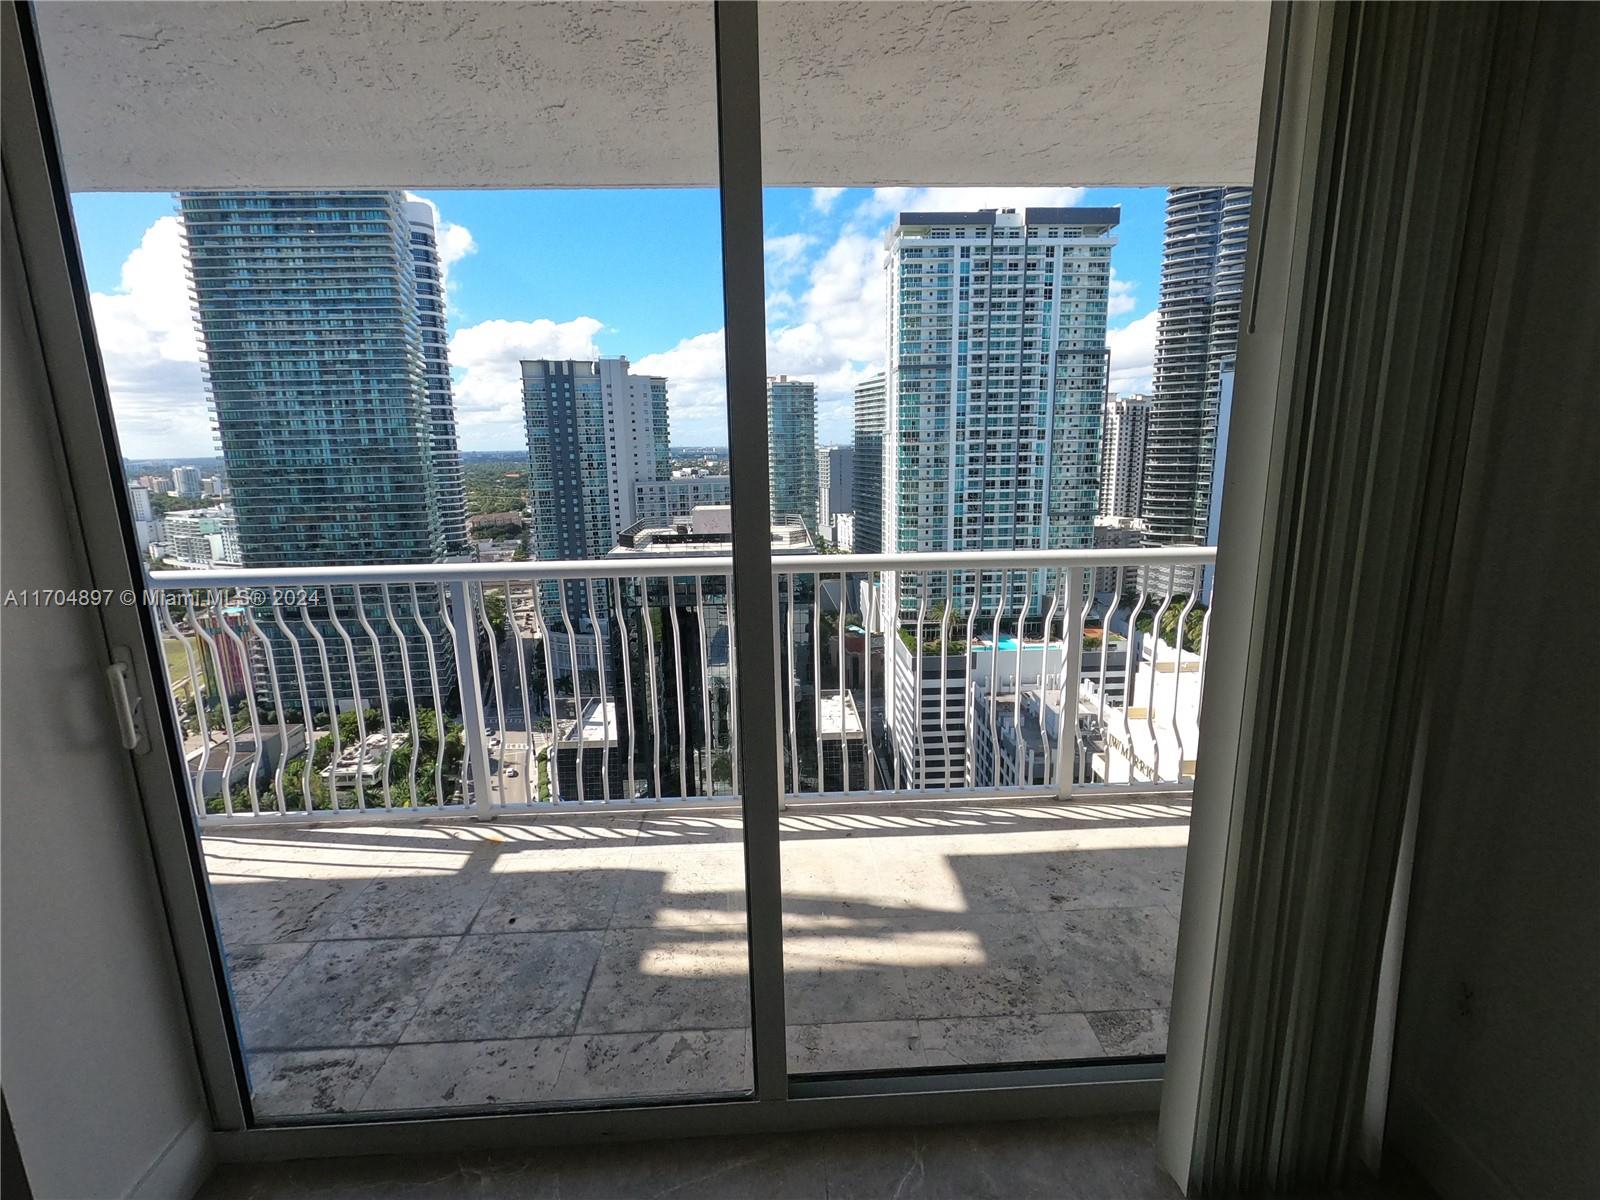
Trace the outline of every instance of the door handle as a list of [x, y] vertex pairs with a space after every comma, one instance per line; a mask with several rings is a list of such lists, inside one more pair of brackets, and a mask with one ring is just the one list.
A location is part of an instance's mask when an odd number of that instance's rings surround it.
[[123, 661], [114, 661], [107, 669], [106, 674], [113, 708], [117, 720], [121, 744], [126, 750], [137, 751], [142, 749], [144, 741], [144, 723], [142, 713], [142, 700], [134, 686], [130, 664]]

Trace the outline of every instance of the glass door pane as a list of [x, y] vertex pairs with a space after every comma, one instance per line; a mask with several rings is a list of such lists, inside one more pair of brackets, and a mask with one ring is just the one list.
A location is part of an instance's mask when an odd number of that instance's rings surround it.
[[[220, 148], [203, 173], [229, 187], [184, 187], [197, 169], [179, 139], [170, 190], [80, 192], [73, 204], [116, 425], [115, 468], [127, 482], [181, 741], [181, 757], [256, 1118], [535, 1106], [740, 1094], [751, 1088], [744, 870], [733, 710], [731, 574], [712, 9], [708, 3], [641, 12], [575, 5], [521, 7], [516, 60], [426, 81], [475, 115], [486, 141], [497, 115], [528, 136], [530, 167], [484, 145], [485, 167], [414, 189], [369, 186], [370, 161], [343, 178], [313, 155], [303, 171], [249, 145]], [[376, 10], [364, 31], [323, 11], [287, 36], [322, 38], [356, 74], [451, 36], [492, 32], [493, 9]], [[94, 22], [40, 14], [57, 81], [121, 42], [116, 5]], [[311, 102], [372, 105], [385, 91], [328, 85]], [[443, 154], [435, 113], [420, 113], [416, 138]], [[399, 129], [387, 177], [417, 160]], [[379, 114], [313, 113], [352, 130]]]
[[[1017, 36], [1032, 16], [996, 22], [982, 8], [943, 14], [935, 31], [913, 7], [852, 7], [818, 23], [810, 5], [762, 8], [771, 444], [774, 507], [806, 530], [777, 558], [786, 806], [782, 835], [789, 1070], [797, 1074], [948, 1069], [1160, 1055], [1164, 1050], [1195, 753], [1208, 586], [1207, 521], [1231, 365], [1249, 190], [1091, 187], [1072, 168], [1115, 136], [1114, 121], [1075, 126], [1070, 75], [1029, 48], [1072, 43], [1081, 14], [1054, 5], [1030, 41]], [[1059, 77], [1063, 109], [1048, 129], [1017, 107], [1048, 106]], [[1199, 334], [1182, 342], [1174, 324], [1180, 309]]]

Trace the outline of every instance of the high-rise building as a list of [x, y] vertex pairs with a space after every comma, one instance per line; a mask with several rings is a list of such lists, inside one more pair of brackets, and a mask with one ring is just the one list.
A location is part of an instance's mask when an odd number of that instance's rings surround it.
[[[525, 360], [521, 365], [528, 451], [533, 558], [540, 560], [568, 560], [605, 557], [618, 543], [618, 537], [642, 517], [641, 504], [654, 510], [656, 493], [640, 486], [669, 478], [666, 379], [632, 374], [625, 357], [594, 360]], [[612, 606], [610, 588], [574, 580], [564, 585], [544, 584], [539, 587], [541, 614], [550, 631], [555, 673], [560, 676], [597, 670], [618, 649], [611, 645]]]
[[133, 484], [128, 488], [132, 518], [136, 522], [148, 523], [155, 519], [148, 489], [141, 484]]
[[183, 498], [199, 498], [202, 494], [202, 475], [197, 467], [179, 465], [172, 470], [173, 494]]
[[466, 497], [450, 371], [444, 290], [433, 207], [422, 201], [407, 201], [404, 207], [410, 230], [411, 257], [416, 278], [417, 302], [431, 427], [433, 467], [446, 555], [465, 554], [470, 548], [466, 525]]
[[854, 394], [853, 548], [856, 553], [881, 553], [883, 548], [883, 483], [886, 376], [881, 372], [856, 384]]
[[[901, 552], [1088, 547], [1097, 503], [1101, 416], [1108, 376], [1106, 332], [1111, 253], [1119, 208], [1034, 208], [947, 212], [902, 212], [888, 234], [889, 320], [884, 489], [886, 548]], [[981, 598], [973, 575], [955, 574], [950, 600], [959, 608], [1000, 604], [999, 581], [984, 582]], [[944, 581], [928, 580], [931, 599], [943, 599]], [[901, 605], [916, 597], [901, 587]]]
[[835, 526], [837, 515], [852, 512], [853, 498], [854, 452], [851, 446], [819, 447], [817, 454], [819, 530], [822, 536], [833, 542], [838, 542]]
[[1114, 395], [1108, 397], [1103, 416], [1099, 517], [1138, 517], [1140, 513], [1148, 430], [1152, 403], [1149, 396], [1140, 394]]
[[[1121, 211], [1112, 207], [901, 213], [888, 234], [889, 321], [884, 433], [884, 551], [980, 551], [1090, 547], [1097, 507], [1101, 420], [1108, 378], [1106, 334], [1111, 252]], [[938, 635], [912, 648], [891, 637], [892, 702], [885, 713], [907, 787], [961, 786], [965, 777], [966, 679], [969, 653], [953, 653]], [[996, 615], [1019, 638], [1041, 615], [1055, 585], [1054, 572], [1040, 571], [1019, 590], [1011, 573], [954, 572], [896, 576], [887, 602], [903, 624], [915, 613]]]
[[[632, 375], [626, 357], [591, 360], [528, 360], [521, 363], [525, 421], [528, 441], [534, 557], [545, 561], [604, 557], [617, 543], [617, 535], [641, 517], [641, 484], [668, 481], [667, 381], [662, 377]], [[654, 491], [646, 489], [645, 500], [653, 504]]]
[[786, 376], [769, 377], [767, 384], [769, 444], [770, 504], [773, 514], [798, 514], [814, 536], [818, 528], [816, 453], [816, 391], [814, 382], [790, 379]]
[[141, 484], [133, 484], [128, 487], [131, 515], [133, 521], [136, 541], [141, 555], [148, 553], [156, 535], [156, 524], [149, 489]]
[[410, 220], [398, 191], [356, 189], [329, 191], [188, 191], [179, 196], [210, 391], [237, 520], [243, 564], [250, 567], [430, 562], [442, 557], [444, 546]]
[[1218, 444], [1224, 368], [1235, 356], [1241, 307], [1251, 199], [1249, 188], [1174, 188], [1168, 195], [1152, 402], [1141, 514], [1148, 526], [1147, 545], [1197, 544], [1205, 542], [1212, 505], [1213, 475]]

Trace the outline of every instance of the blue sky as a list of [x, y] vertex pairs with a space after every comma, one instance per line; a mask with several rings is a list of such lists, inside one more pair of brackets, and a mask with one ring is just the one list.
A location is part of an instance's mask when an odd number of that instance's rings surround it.
[[[523, 452], [517, 361], [525, 356], [626, 355], [643, 371], [668, 376], [674, 444], [725, 443], [718, 194], [710, 188], [590, 191], [435, 191], [422, 194], [438, 211], [446, 270], [451, 346], [462, 445], [466, 449]], [[965, 208], [1072, 203], [1121, 206], [1110, 321], [1114, 391], [1147, 388], [1153, 353], [1165, 193], [1163, 189], [996, 188], [769, 189], [766, 196], [769, 369], [819, 381], [819, 440], [850, 440], [850, 385], [882, 364], [884, 338], [882, 236], [900, 208]], [[74, 210], [123, 451], [135, 459], [213, 454], [173, 199], [157, 194], [82, 194], [74, 197]]]

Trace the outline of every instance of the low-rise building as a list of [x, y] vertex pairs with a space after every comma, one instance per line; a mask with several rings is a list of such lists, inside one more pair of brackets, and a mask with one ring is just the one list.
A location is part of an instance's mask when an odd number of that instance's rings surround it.
[[240, 545], [237, 518], [231, 505], [221, 505], [214, 508], [168, 512], [158, 523], [156, 539], [159, 555], [176, 567], [182, 569], [199, 569], [212, 567], [241, 566], [243, 562]]

